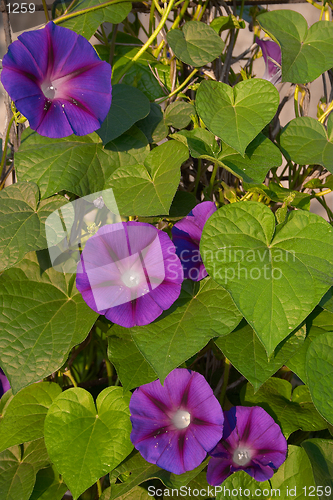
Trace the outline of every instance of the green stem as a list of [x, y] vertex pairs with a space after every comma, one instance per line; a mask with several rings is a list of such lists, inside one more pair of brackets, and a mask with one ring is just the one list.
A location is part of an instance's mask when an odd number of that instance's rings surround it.
[[325, 120], [327, 116], [333, 109], [333, 100], [329, 105], [325, 112], [323, 114], [318, 120], [320, 123], [324, 123]]
[[197, 18], [197, 21], [201, 21], [201, 20], [206, 9], [209, 2], [209, 0], [206, 0], [204, 4], [200, 13]]
[[9, 136], [11, 128], [12, 125], [15, 119], [15, 115], [13, 115], [9, 122], [7, 130], [4, 144], [4, 148], [0, 166], [0, 178], [1, 178], [4, 165], [5, 165], [7, 153], [7, 148], [9, 140]]
[[185, 1], [179, 14], [176, 18], [171, 28], [172, 29], [177, 28], [186, 11], [188, 7], [189, 3], [190, 0], [185, 0]]
[[102, 488], [101, 483], [99, 478], [96, 483], [97, 487], [98, 494], [98, 498], [100, 498], [102, 495]]
[[[92, 7], [88, 7], [84, 9], [80, 10], [67, 14], [65, 14], [61, 16], [54, 20], [52, 21], [56, 24], [62, 23], [64, 21], [68, 19], [88, 13], [114, 4], [125, 2], [129, 1], [127, 0], [110, 0], [108, 1], [103, 3]], [[142, 2], [144, 0], [138, 0]]]
[[196, 177], [195, 182], [194, 191], [194, 195], [196, 196], [201, 175], [202, 160], [199, 157], [198, 162], [198, 168]]
[[150, 46], [156, 38], [159, 33], [165, 24], [167, 20], [169, 14], [173, 6], [175, 0], [170, 0], [168, 7], [165, 10], [160, 22], [155, 30], [144, 45], [142, 47], [135, 55], [125, 66], [115, 79], [113, 80], [112, 84], [117, 84], [124, 75], [131, 67], [143, 54]]
[[297, 119], [299, 116], [298, 106], [298, 102], [299, 86], [296, 84], [294, 96], [294, 103], [295, 115]]
[[172, 97], [185, 87], [186, 85], [196, 73], [199, 69], [200, 68], [195, 68], [190, 74], [184, 81], [181, 85], [168, 95], [166, 97], [158, 98], [155, 101], [159, 103], [160, 103]]
[[110, 387], [112, 385], [112, 381], [113, 371], [111, 361], [110, 363], [109, 359], [106, 358], [104, 359], [107, 373], [108, 379], [108, 383]]
[[71, 381], [74, 387], [77, 387], [77, 384], [70, 370], [66, 370], [64, 373], [64, 375], [68, 377]]
[[230, 361], [226, 358], [225, 357], [224, 372], [223, 383], [222, 385], [220, 397], [220, 403], [223, 409], [224, 403], [229, 376], [231, 365]]
[[45, 0], [42, 0], [43, 7], [46, 19], [46, 23], [47, 23], [51, 20], [50, 19], [47, 6]]
[[214, 185], [214, 184], [218, 167], [218, 163], [216, 162], [215, 161], [213, 171], [210, 180], [210, 182], [208, 190], [208, 194], [210, 197], [213, 191]]

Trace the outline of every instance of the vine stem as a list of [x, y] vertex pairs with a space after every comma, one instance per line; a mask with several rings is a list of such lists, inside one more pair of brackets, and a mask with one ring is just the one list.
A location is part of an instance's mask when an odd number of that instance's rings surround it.
[[230, 361], [226, 358], [225, 357], [224, 372], [223, 383], [222, 385], [220, 399], [220, 403], [223, 409], [223, 407], [226, 393], [227, 385], [228, 387], [228, 382], [230, 371], [231, 365]]
[[15, 115], [13, 115], [10, 120], [8, 125], [6, 135], [4, 144], [4, 148], [0, 166], [0, 179], [1, 179], [4, 166], [6, 160], [7, 150], [7, 149], [11, 127], [15, 119]]
[[[131, 60], [127, 63], [123, 69], [113, 81], [112, 84], [117, 84], [124, 75], [131, 67], [151, 45], [165, 24], [167, 20], [169, 14], [174, 4], [175, 0], [170, 0], [168, 7], [166, 8], [160, 21], [157, 27], [147, 41]], [[113, 3], [115, 0], [112, 0]]]
[[178, 87], [172, 92], [166, 96], [161, 98], [157, 98], [155, 101], [159, 103], [160, 103], [172, 97], [185, 87], [187, 84], [196, 73], [198, 72], [199, 68], [195, 68], [190, 74], [179, 87]]
[[333, 100], [329, 105], [327, 109], [323, 114], [318, 120], [320, 123], [323, 123], [328, 115], [333, 109]]
[[98, 498], [100, 498], [102, 494], [102, 488], [101, 483], [99, 478], [96, 483], [97, 487], [98, 494]]
[[46, 23], [47, 23], [51, 20], [50, 19], [48, 11], [48, 8], [46, 4], [46, 1], [44, 0], [42, 0], [43, 7], [46, 19]]
[[213, 192], [214, 184], [218, 167], [218, 163], [216, 162], [215, 161], [213, 171], [210, 180], [210, 182], [208, 191], [208, 195], [211, 196], [212, 192]]

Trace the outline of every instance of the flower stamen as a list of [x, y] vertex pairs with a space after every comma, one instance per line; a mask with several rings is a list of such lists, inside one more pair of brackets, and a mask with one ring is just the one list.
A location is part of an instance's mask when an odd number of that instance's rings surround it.
[[172, 421], [174, 425], [177, 429], [183, 429], [189, 426], [191, 422], [191, 416], [189, 412], [182, 410], [178, 410], [174, 415]]
[[234, 451], [233, 456], [233, 461], [235, 464], [243, 466], [248, 464], [251, 460], [251, 454], [249, 450], [247, 449], [242, 448], [238, 448]]

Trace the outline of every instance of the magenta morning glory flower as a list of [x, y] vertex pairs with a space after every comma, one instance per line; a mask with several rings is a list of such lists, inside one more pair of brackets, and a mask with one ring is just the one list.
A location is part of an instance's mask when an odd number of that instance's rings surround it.
[[86, 303], [95, 311], [106, 316], [110, 321], [125, 327], [148, 324], [155, 320], [162, 312], [170, 307], [179, 296], [183, 279], [183, 273], [180, 261], [175, 252], [175, 248], [168, 235], [150, 224], [132, 221], [102, 226], [87, 242], [83, 250], [77, 270], [76, 285]]
[[223, 413], [221, 407], [212, 390], [202, 375], [187, 369], [175, 369], [166, 377], [163, 387], [158, 380], [142, 386], [135, 390], [131, 398], [130, 405], [132, 427], [131, 440], [135, 447], [147, 461], [176, 474], [180, 474], [194, 469], [203, 461], [207, 452], [221, 439], [223, 424]]
[[208, 465], [207, 476], [207, 482], [213, 486], [219, 485], [235, 471], [243, 470], [258, 481], [266, 481], [272, 477], [275, 470], [286, 460], [287, 444], [279, 426], [267, 412], [260, 407], [245, 407], [237, 406], [224, 413], [224, 426], [222, 439], [212, 451], [208, 452], [212, 457]]
[[265, 72], [262, 78], [269, 81], [274, 85], [275, 85], [281, 82], [281, 50], [278, 44], [270, 40], [261, 40], [258, 38], [256, 38], [256, 42], [260, 47], [262, 51], [263, 56], [265, 63]]
[[2, 369], [0, 367], [0, 398], [2, 397], [4, 393], [8, 391], [11, 387], [10, 388], [10, 384]]
[[101, 61], [91, 44], [83, 37], [66, 28], [57, 26], [53, 22], [49, 22], [43, 29], [23, 33], [8, 47], [8, 52], [3, 59], [3, 69], [1, 75], [1, 82], [18, 109], [29, 121], [30, 127], [41, 135], [56, 138], [66, 137], [72, 134], [85, 135], [97, 130], [101, 125], [109, 110], [111, 103], [111, 68], [109, 64]]
[[173, 242], [176, 247], [176, 252], [180, 259], [184, 270], [184, 277], [196, 281], [203, 279], [208, 274], [203, 264], [199, 249], [200, 241], [204, 225], [210, 216], [217, 210], [215, 203], [208, 201], [199, 204], [184, 218], [175, 224], [172, 229]]

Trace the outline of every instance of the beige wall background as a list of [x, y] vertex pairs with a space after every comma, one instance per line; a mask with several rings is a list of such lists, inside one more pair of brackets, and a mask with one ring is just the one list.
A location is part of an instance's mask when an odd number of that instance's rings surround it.
[[[36, 12], [32, 14], [11, 14], [11, 21], [13, 29], [12, 36], [13, 41], [17, 38], [20, 33], [28, 29], [34, 29], [45, 22], [45, 17], [43, 12]], [[268, 10], [279, 10], [283, 9], [294, 10], [302, 14], [306, 19], [310, 27], [314, 23], [319, 20], [320, 11], [306, 2], [301, 4], [283, 5], [270, 5]], [[310, 88], [311, 98], [309, 110], [309, 116], [316, 118], [319, 99], [323, 96], [323, 86], [321, 77], [310, 84]], [[235, 56], [241, 53], [253, 44], [253, 33], [246, 29], [240, 31], [236, 45]], [[4, 102], [4, 90], [0, 82], [0, 137], [3, 137], [6, 129], [6, 116]], [[280, 122], [282, 126], [286, 124], [295, 117], [292, 98], [285, 106], [280, 115]], [[5, 40], [2, 21], [2, 15], [0, 15], [0, 58], [2, 58], [5, 52]], [[257, 77], [261, 77], [264, 72], [264, 62], [262, 58], [255, 60], [254, 70]], [[312, 201], [311, 210], [325, 217], [325, 212], [319, 203], [315, 200]], [[286, 84], [279, 85], [278, 90], [280, 91], [281, 97], [288, 92], [290, 86], [287, 82]], [[325, 198], [333, 210], [333, 192], [330, 196]], [[148, 24], [148, 15], [143, 15], [142, 21]], [[236, 72], [239, 67], [234, 64], [233, 68]], [[265, 8], [265, 3], [261, 5]]]

